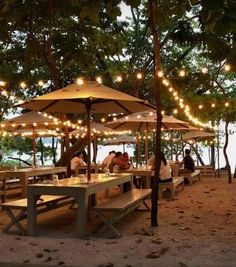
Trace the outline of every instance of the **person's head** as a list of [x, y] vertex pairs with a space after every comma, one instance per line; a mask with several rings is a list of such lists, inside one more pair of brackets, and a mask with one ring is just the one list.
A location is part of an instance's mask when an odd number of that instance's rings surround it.
[[123, 157], [128, 159], [129, 157], [128, 153], [126, 152], [124, 152], [123, 155]]
[[121, 153], [123, 152], [116, 152], [116, 153], [115, 157], [120, 158], [121, 158], [123, 154]]
[[163, 152], [161, 152], [160, 156], [161, 154], [161, 160], [165, 166], [166, 164], [167, 166], [167, 161]]
[[110, 154], [115, 154], [117, 153], [113, 150], [108, 153]]
[[83, 158], [83, 153], [81, 151], [77, 151], [79, 152], [76, 152], [75, 157]]
[[190, 155], [191, 152], [190, 149], [185, 149], [185, 155]]

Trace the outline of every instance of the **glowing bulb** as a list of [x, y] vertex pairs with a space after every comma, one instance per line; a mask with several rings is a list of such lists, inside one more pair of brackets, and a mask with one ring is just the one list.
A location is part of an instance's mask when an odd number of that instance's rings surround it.
[[163, 71], [158, 71], [157, 73], [158, 77], [161, 77], [159, 78], [163, 77], [164, 74]]
[[216, 104], [215, 106], [215, 103], [212, 103], [211, 106], [213, 108], [215, 108]]
[[230, 71], [231, 67], [229, 64], [226, 64], [224, 67], [225, 71]]
[[82, 78], [78, 78], [77, 77], [76, 82], [78, 85], [83, 85], [84, 83], [83, 79]]
[[226, 102], [225, 105], [225, 107], [229, 107], [229, 102]]
[[137, 115], [137, 119], [140, 119], [142, 117], [139, 115]]
[[105, 118], [103, 118], [102, 117], [101, 122], [105, 122]]
[[116, 78], [117, 83], [118, 82], [121, 82], [122, 80], [122, 76], [120, 75], [119, 74]]
[[130, 118], [127, 116], [125, 116], [125, 119], [128, 120]]
[[113, 117], [113, 121], [116, 121], [118, 119], [115, 117]]
[[39, 82], [38, 80], [38, 84], [40, 87], [44, 86], [44, 83], [41, 79]]
[[27, 87], [26, 83], [25, 82], [21, 82], [20, 85], [21, 88], [24, 89]]
[[178, 112], [178, 109], [174, 109], [173, 112], [175, 114], [179, 113]]
[[0, 81], [0, 86], [4, 87], [6, 84], [6, 82], [4, 81]]
[[165, 113], [165, 111], [161, 111], [161, 114], [164, 115]]
[[208, 69], [205, 67], [204, 66], [201, 70], [202, 73], [204, 74], [208, 73]]
[[153, 112], [149, 112], [149, 115], [152, 116], [153, 116], [154, 113]]
[[180, 70], [179, 75], [180, 77], [184, 77], [186, 74], [185, 70]]
[[169, 89], [169, 92], [172, 92], [173, 90], [173, 88], [171, 86]]
[[142, 73], [137, 73], [136, 77], [138, 78], [136, 79], [142, 79], [143, 77]]
[[100, 76], [96, 78], [96, 80], [100, 85], [102, 82], [102, 78]]
[[203, 108], [203, 105], [199, 105], [198, 108], [201, 109]]

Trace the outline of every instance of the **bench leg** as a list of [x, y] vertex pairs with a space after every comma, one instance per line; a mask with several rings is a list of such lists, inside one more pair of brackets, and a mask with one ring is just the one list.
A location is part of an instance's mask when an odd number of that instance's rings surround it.
[[173, 200], [175, 197], [175, 187], [173, 186], [172, 185], [170, 189], [171, 191], [171, 199]]
[[101, 233], [105, 231], [106, 229], [110, 229], [111, 231], [112, 232], [113, 232], [115, 237], [121, 237], [121, 234], [120, 233], [113, 225], [114, 222], [118, 220], [116, 218], [110, 219], [112, 220], [107, 219], [105, 215], [101, 212], [98, 212], [98, 214], [101, 218], [105, 224], [104, 225], [99, 231], [99, 233]]
[[9, 232], [9, 230], [11, 227], [15, 225], [16, 227], [19, 231], [21, 233], [24, 235], [26, 235], [26, 231], [23, 228], [19, 222], [21, 220], [25, 219], [26, 217], [26, 211], [24, 210], [21, 211], [15, 216], [10, 209], [5, 209], [6, 213], [7, 213], [11, 220], [9, 224], [2, 230], [5, 232]]

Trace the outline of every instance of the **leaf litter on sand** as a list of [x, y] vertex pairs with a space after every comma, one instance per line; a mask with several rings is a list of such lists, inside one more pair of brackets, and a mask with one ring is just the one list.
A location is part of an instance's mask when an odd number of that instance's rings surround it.
[[146, 258], [159, 258], [164, 255], [169, 251], [169, 247], [165, 247], [161, 248], [161, 249], [157, 251], [153, 251], [146, 255]]
[[143, 228], [140, 230], [138, 230], [134, 232], [134, 234], [139, 235], [149, 236], [153, 236], [154, 235], [154, 231], [152, 229], [148, 228], [147, 229]]

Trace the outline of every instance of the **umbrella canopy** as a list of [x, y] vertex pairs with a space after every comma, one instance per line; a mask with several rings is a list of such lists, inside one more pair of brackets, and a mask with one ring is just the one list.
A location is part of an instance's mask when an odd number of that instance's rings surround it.
[[54, 129], [58, 126], [58, 122], [44, 116], [35, 111], [31, 111], [29, 112], [23, 113], [23, 114], [10, 119], [8, 119], [4, 121], [0, 124], [1, 129], [5, 129], [3, 133], [7, 133], [12, 135], [15, 136], [31, 137], [32, 138], [33, 156], [33, 164], [35, 167], [36, 163], [36, 138], [40, 136], [48, 137], [51, 136], [55, 136], [58, 134], [57, 133]]
[[91, 156], [90, 145], [91, 141], [90, 137], [91, 129], [90, 125], [91, 117], [91, 113], [105, 114], [114, 113], [123, 113], [128, 114], [145, 110], [153, 109], [153, 107], [145, 101], [105, 86], [94, 81], [84, 81], [83, 83], [70, 85], [62, 89], [44, 95], [22, 104], [19, 106], [34, 110], [38, 110], [47, 112], [74, 113], [83, 113], [87, 114], [87, 122], [88, 136], [87, 140], [88, 154], [88, 180], [91, 176]]
[[193, 140], [198, 141], [203, 140], [208, 138], [212, 138], [215, 137], [215, 134], [210, 132], [200, 131], [191, 131], [189, 132], [184, 134], [182, 138], [183, 138], [183, 141]]
[[25, 129], [29, 129], [31, 130], [32, 128], [37, 129], [54, 129], [58, 127], [58, 123], [55, 121], [41, 114], [36, 111], [29, 111], [13, 118], [2, 121], [0, 125], [2, 129], [9, 129], [13, 131], [16, 129], [16, 130]]
[[[122, 131], [127, 130], [138, 131], [148, 131], [156, 129], [156, 122], [157, 120], [155, 111], [146, 111], [144, 112], [140, 112], [132, 114], [128, 116], [123, 117], [111, 122], [107, 122], [109, 123], [105, 124], [115, 130], [119, 130]], [[188, 123], [177, 119], [173, 117], [165, 115], [163, 115], [162, 122], [162, 126], [164, 130], [186, 129], [186, 131], [189, 127]]]
[[98, 83], [94, 81], [84, 81], [82, 85], [76, 84], [72, 84], [62, 89], [43, 95], [32, 100], [19, 105], [32, 110], [38, 110], [47, 112], [72, 113], [87, 113], [87, 109], [88, 110], [95, 114], [122, 113], [128, 114], [141, 111], [146, 110], [153, 108], [153, 107], [145, 101], [121, 92], [110, 88]]
[[[117, 134], [117, 132], [113, 130], [112, 129], [107, 127], [102, 124], [94, 122], [91, 122], [91, 135], [108, 135]], [[87, 132], [87, 128], [86, 126], [82, 127], [84, 126], [81, 127], [71, 132], [70, 131], [70, 136], [82, 136], [86, 134]]]
[[122, 143], [123, 147], [123, 152], [125, 152], [125, 144], [132, 144], [137, 142], [137, 141], [134, 137], [125, 135], [122, 135], [116, 138], [114, 138], [110, 140], [106, 143], [104, 144], [107, 145], [121, 145]]

